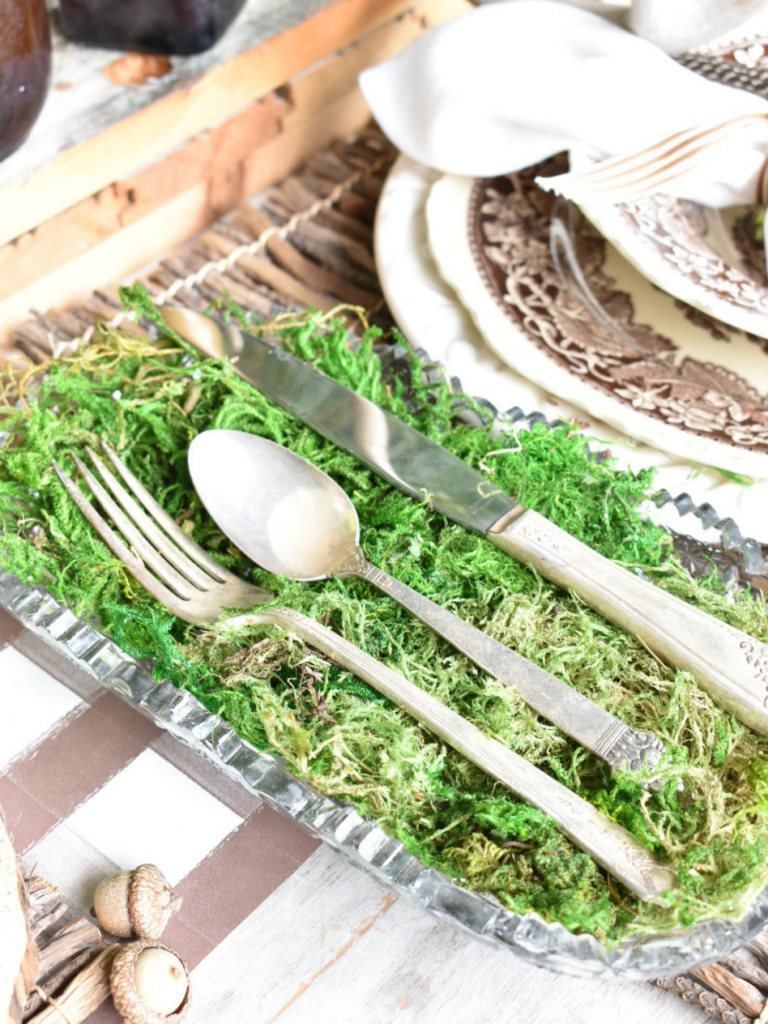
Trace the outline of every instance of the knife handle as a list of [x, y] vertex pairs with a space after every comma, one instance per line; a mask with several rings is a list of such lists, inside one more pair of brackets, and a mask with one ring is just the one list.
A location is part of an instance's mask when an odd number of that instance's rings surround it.
[[700, 687], [716, 702], [758, 733], [768, 736], [768, 646], [685, 602], [612, 562], [532, 510], [516, 511], [488, 532], [487, 538], [504, 551], [535, 568], [546, 578], [575, 594], [605, 618], [641, 640], [651, 650], [670, 665], [691, 672]]
[[343, 576], [355, 575], [365, 579], [397, 601], [490, 675], [507, 685], [518, 690], [527, 704], [577, 742], [605, 761], [612, 769], [637, 770], [657, 764], [664, 752], [664, 745], [653, 734], [633, 730], [613, 715], [557, 678], [456, 615], [366, 561], [360, 548], [356, 546], [334, 570], [335, 574]]

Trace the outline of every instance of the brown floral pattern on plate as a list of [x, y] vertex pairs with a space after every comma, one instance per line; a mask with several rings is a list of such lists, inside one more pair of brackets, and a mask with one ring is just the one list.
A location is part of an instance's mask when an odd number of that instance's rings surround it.
[[496, 303], [517, 330], [560, 367], [619, 403], [672, 426], [733, 446], [768, 454], [768, 398], [763, 397], [746, 379], [728, 368], [681, 355], [673, 339], [636, 320], [633, 299], [606, 270], [607, 242], [578, 211], [570, 209], [570, 237], [577, 267], [602, 314], [598, 316], [582, 291], [573, 288], [557, 268], [550, 245], [550, 224], [557, 199], [534, 185], [535, 176], [560, 173], [566, 164], [563, 156], [522, 172], [474, 184], [468, 209], [470, 242], [476, 266]]
[[655, 195], [630, 203], [618, 205], [615, 209], [629, 231], [666, 266], [667, 272], [683, 278], [700, 293], [700, 303], [721, 302], [734, 310], [740, 310], [752, 317], [765, 317], [768, 324], [768, 289], [764, 272], [760, 276], [757, 267], [731, 265], [710, 245], [708, 221], [700, 204], [664, 195]]

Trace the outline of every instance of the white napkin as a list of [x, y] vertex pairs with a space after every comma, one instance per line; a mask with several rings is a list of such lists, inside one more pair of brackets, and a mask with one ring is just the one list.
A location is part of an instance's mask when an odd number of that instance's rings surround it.
[[654, 45], [594, 14], [553, 0], [507, 0], [481, 7], [424, 35], [403, 53], [361, 74], [360, 85], [377, 121], [396, 146], [413, 159], [435, 169], [464, 176], [489, 177], [519, 170], [570, 148], [601, 161], [588, 170], [546, 179], [546, 186], [574, 200], [622, 202], [657, 191], [719, 207], [765, 200], [764, 169], [768, 152], [768, 100], [708, 80], [678, 64]]

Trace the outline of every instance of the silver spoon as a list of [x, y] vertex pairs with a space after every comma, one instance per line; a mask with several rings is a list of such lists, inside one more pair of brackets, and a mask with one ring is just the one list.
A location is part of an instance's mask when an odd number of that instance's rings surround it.
[[241, 551], [267, 570], [303, 581], [326, 579], [334, 575], [363, 577], [397, 601], [487, 672], [520, 692], [529, 706], [612, 767], [637, 769], [657, 763], [665, 747], [651, 734], [636, 732], [593, 702], [499, 642], [367, 562], [360, 547], [358, 518], [349, 497], [331, 478], [299, 456], [263, 438], [237, 431], [214, 430], [198, 435], [189, 449], [189, 466], [195, 488], [214, 520]]

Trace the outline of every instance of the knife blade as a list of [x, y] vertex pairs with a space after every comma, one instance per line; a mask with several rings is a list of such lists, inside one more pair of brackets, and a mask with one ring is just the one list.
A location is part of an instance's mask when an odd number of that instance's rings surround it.
[[165, 306], [160, 309], [168, 325], [203, 354], [232, 361], [237, 373], [270, 399], [355, 456], [368, 467], [414, 498], [428, 502], [453, 520], [480, 533], [506, 553], [536, 568], [545, 578], [574, 593], [605, 618], [636, 637], [667, 664], [691, 673], [700, 687], [730, 713], [762, 735], [768, 735], [768, 646], [694, 607], [605, 558], [534, 511], [523, 507], [473, 468], [401, 420], [279, 348], [235, 326], [189, 310]]

